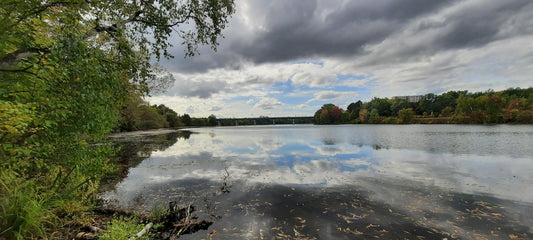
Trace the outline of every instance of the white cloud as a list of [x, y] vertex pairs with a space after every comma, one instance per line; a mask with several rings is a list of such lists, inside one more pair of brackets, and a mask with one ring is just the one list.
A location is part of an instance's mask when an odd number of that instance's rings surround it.
[[271, 109], [284, 105], [283, 103], [274, 98], [270, 98], [266, 97], [268, 98], [262, 98], [259, 102], [254, 105], [254, 108], [258, 108], [266, 110], [269, 109]]
[[194, 106], [190, 106], [186, 109], [186, 113], [191, 113], [192, 114], [196, 112], [194, 111], [196, 111]]
[[300, 104], [296, 106], [295, 105], [294, 109], [305, 109], [311, 107], [309, 105], [305, 104]]
[[308, 101], [308, 102], [324, 100], [335, 100], [348, 99], [346, 98], [352, 99], [358, 96], [358, 92], [349, 92], [331, 91], [322, 91], [315, 93], [314, 98]]
[[291, 79], [294, 85], [303, 85], [313, 87], [323, 87], [330, 86], [336, 83], [337, 78], [335, 71], [331, 67], [324, 65], [324, 66], [312, 63], [302, 63], [298, 64], [293, 64], [288, 66], [289, 71], [293, 72]]
[[246, 103], [250, 105], [251, 105], [257, 101], [254, 99], [249, 99]]

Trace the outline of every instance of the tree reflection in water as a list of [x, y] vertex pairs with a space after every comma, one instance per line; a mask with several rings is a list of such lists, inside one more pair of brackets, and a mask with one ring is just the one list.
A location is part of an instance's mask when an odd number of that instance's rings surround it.
[[127, 177], [129, 169], [137, 166], [144, 160], [150, 157], [153, 151], [163, 151], [177, 143], [179, 139], [186, 140], [190, 138], [191, 132], [182, 130], [157, 130], [153, 131], [146, 131], [122, 133], [112, 135], [110, 138], [111, 143], [116, 147], [118, 151], [114, 160], [118, 169], [116, 173], [108, 176], [102, 180], [101, 191], [108, 191], [113, 189], [115, 185]]
[[[145, 211], [156, 205], [176, 201], [196, 205], [199, 219], [212, 218], [215, 222], [208, 232], [215, 229], [217, 239], [485, 239], [532, 239], [533, 213], [533, 178], [532, 143], [533, 131], [526, 126], [433, 126], [325, 126], [208, 128], [195, 130], [199, 134], [164, 136], [124, 137], [124, 142], [132, 141], [128, 150], [121, 153], [131, 167], [126, 178], [122, 176], [113, 189], [102, 194], [102, 198], [113, 201], [116, 206]], [[206, 236], [201, 232], [183, 239], [197, 239]]]

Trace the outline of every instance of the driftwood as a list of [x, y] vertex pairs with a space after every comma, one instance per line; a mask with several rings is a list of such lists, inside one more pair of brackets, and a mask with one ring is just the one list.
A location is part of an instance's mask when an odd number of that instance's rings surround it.
[[75, 239], [80, 240], [90, 240], [97, 239], [98, 235], [98, 233], [93, 233], [81, 232], [76, 235]]
[[98, 227], [94, 226], [87, 226], [89, 227], [84, 227], [86, 231], [87, 230], [91, 232], [78, 232], [80, 233], [76, 234], [75, 239], [80, 240], [88, 240], [97, 239], [98, 235], [99, 237], [99, 232], [103, 230], [102, 229]]
[[141, 237], [148, 232], [153, 225], [153, 223], [150, 223], [148, 224], [139, 232], [134, 236], [129, 238], [129, 240], [133, 240], [133, 239]]
[[191, 216], [195, 209], [194, 206], [190, 205], [181, 208], [174, 202], [170, 202], [168, 212], [164, 219], [163, 228], [159, 237], [162, 239], [175, 239], [184, 234], [188, 234], [196, 232], [200, 230], [207, 230], [214, 222], [206, 220], [196, 221], [191, 221], [191, 219], [195, 219], [197, 217]]
[[[97, 208], [92, 211], [98, 214], [108, 216], [116, 215], [127, 216], [135, 216], [142, 222], [150, 222], [138, 233], [129, 240], [138, 238], [146, 234], [151, 231], [156, 236], [152, 236], [156, 239], [160, 239], [171, 240], [176, 239], [181, 235], [194, 233], [201, 230], [207, 230], [213, 223], [213, 221], [205, 220], [197, 220], [197, 217], [192, 214], [195, 210], [194, 205], [180, 206], [175, 202], [170, 202], [169, 207], [163, 216], [158, 219], [152, 219], [147, 215], [132, 211], [112, 208]], [[88, 240], [97, 239], [100, 234], [101, 229], [93, 226], [87, 227], [85, 232], [81, 232], [76, 235], [76, 240]], [[157, 234], [152, 228], [155, 223], [159, 223], [161, 226], [157, 228]]]
[[201, 221], [189, 222], [188, 223], [174, 224], [174, 226], [175, 228], [180, 230], [181, 234], [187, 234], [196, 232], [200, 230], [207, 230], [209, 226], [213, 224], [213, 222], [212, 221], [202, 220]]

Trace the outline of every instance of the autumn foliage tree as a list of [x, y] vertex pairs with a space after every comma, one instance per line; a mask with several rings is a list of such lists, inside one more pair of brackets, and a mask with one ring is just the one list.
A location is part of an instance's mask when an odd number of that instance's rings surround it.
[[399, 98], [374, 98], [368, 102], [357, 101], [349, 104], [346, 112], [342, 113], [340, 121], [332, 121], [330, 117], [334, 105], [330, 104], [325, 105], [315, 113], [315, 123], [319, 124], [344, 123], [466, 123], [475, 124], [498, 123], [533, 123], [533, 87], [524, 89], [512, 88], [501, 91], [488, 90], [484, 92], [450, 91], [437, 95], [432, 93], [420, 96], [421, 101], [409, 101]]
[[343, 110], [333, 104], [324, 104], [315, 114], [314, 116], [314, 120], [315, 124], [331, 124], [340, 123], [342, 113], [344, 112]]

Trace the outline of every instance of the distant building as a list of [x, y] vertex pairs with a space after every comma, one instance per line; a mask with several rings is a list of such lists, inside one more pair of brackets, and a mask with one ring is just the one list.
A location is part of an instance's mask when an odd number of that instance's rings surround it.
[[412, 103], [417, 102], [418, 102], [423, 99], [424, 96], [422, 95], [415, 95], [411, 96], [394, 96], [393, 99], [400, 99], [407, 100], [407, 101]]

